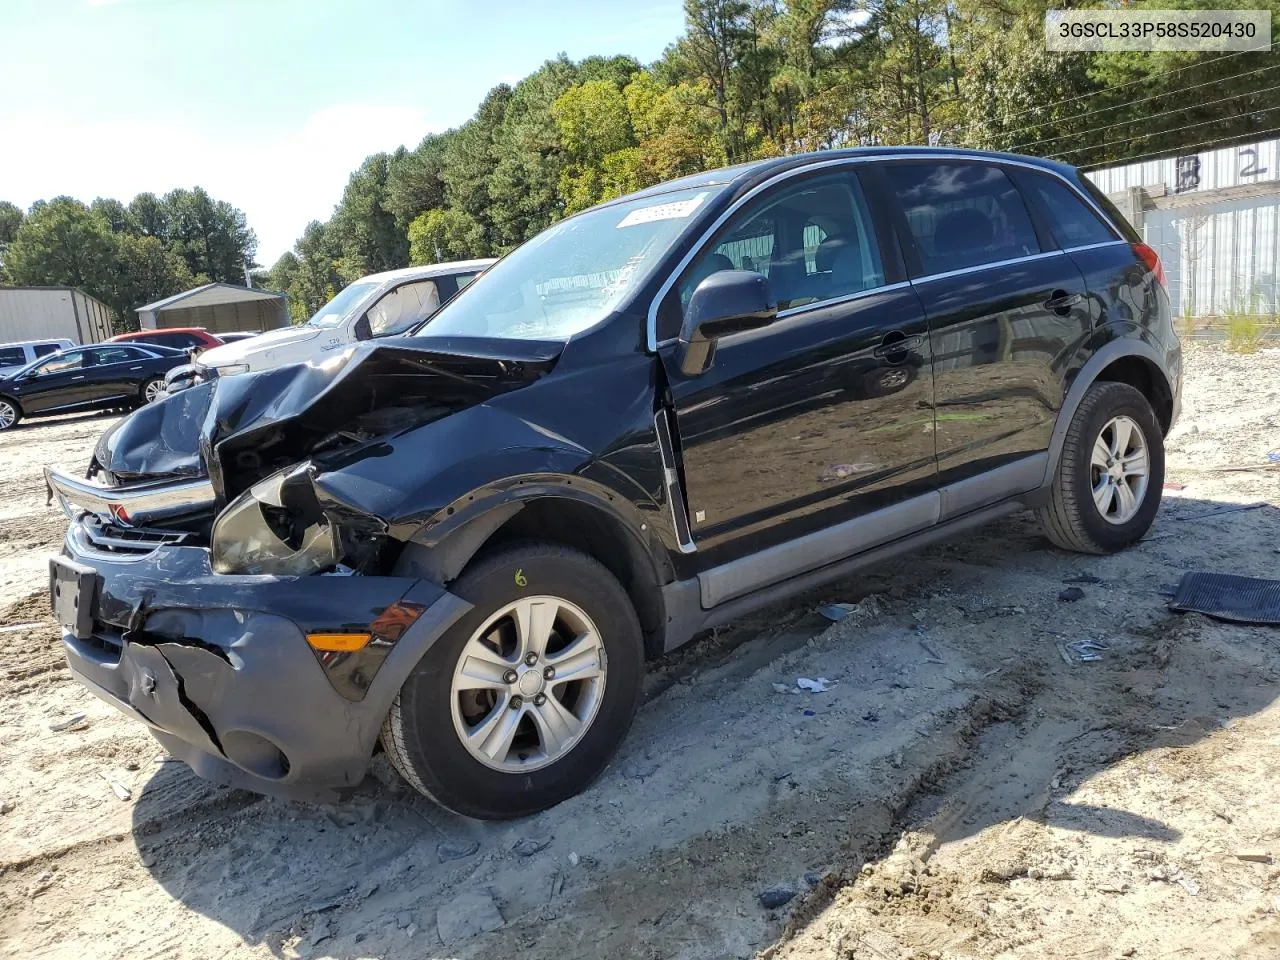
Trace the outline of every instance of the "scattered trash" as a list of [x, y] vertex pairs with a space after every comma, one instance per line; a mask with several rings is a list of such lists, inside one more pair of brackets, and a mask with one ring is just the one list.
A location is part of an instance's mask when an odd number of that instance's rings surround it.
[[1200, 888], [1198, 883], [1194, 878], [1187, 876], [1180, 868], [1163, 865], [1151, 870], [1148, 874], [1149, 879], [1157, 881], [1179, 884], [1188, 894], [1193, 896], [1198, 895]]
[[473, 855], [479, 850], [480, 844], [478, 840], [470, 841], [456, 844], [445, 842], [440, 843], [437, 848], [437, 855], [440, 863], [465, 859]]
[[1174, 481], [1167, 481], [1163, 483], [1163, 489], [1173, 491], [1181, 491], [1186, 489], [1186, 484]]
[[132, 799], [132, 793], [126, 786], [109, 774], [103, 771], [99, 771], [98, 775], [106, 782], [120, 801], [128, 801]]
[[868, 462], [857, 462], [859, 463], [833, 465], [826, 468], [818, 478], [820, 482], [828, 482], [845, 479], [858, 474], [871, 472], [879, 468], [879, 464]]
[[1072, 586], [1064, 589], [1059, 593], [1058, 598], [1059, 602], [1073, 602], [1084, 598], [1085, 594], [1081, 588], [1076, 586]]
[[60, 732], [86, 729], [88, 725], [87, 719], [85, 714], [77, 714], [72, 717], [63, 721], [49, 725], [49, 730], [53, 732]]
[[1069, 584], [1099, 584], [1103, 582], [1101, 578], [1088, 573], [1081, 573], [1065, 578], [1062, 582]]
[[159, 754], [154, 759], [154, 763], [158, 765], [169, 763], [180, 763], [181, 759], [165, 754]]
[[1242, 861], [1270, 864], [1273, 860], [1271, 853], [1265, 850], [1245, 850], [1234, 853], [1235, 858]]
[[766, 909], [775, 909], [783, 906], [792, 900], [797, 894], [795, 887], [787, 883], [782, 883], [767, 888], [759, 893], [758, 900], [761, 906]]
[[1254, 503], [1223, 506], [1212, 511], [1186, 516], [1180, 516], [1173, 519], [1180, 521], [1191, 521], [1205, 519], [1236, 512], [1248, 511], [1262, 508], [1270, 505], [1264, 501], [1252, 502]]
[[817, 612], [827, 619], [833, 622], [838, 622], [850, 614], [855, 612], [859, 609], [857, 604], [841, 603], [831, 603], [820, 606]]
[[1176, 595], [1177, 591], [1177, 584], [1161, 584], [1158, 589], [1158, 592], [1162, 595], [1168, 597], [1172, 597]]
[[571, 851], [568, 856], [568, 861], [571, 866], [576, 867], [580, 864], [580, 856], [575, 852]]
[[922, 648], [929, 654], [931, 659], [926, 661], [941, 664], [946, 662], [932, 646], [922, 638], [917, 639]]
[[1106, 893], [1121, 894], [1129, 891], [1129, 884], [1121, 882], [1100, 883], [1095, 889], [1099, 892]]
[[1175, 612], [1198, 612], [1222, 621], [1258, 625], [1280, 625], [1280, 581], [1204, 572], [1193, 571], [1184, 574], [1168, 607]]
[[4, 634], [26, 630], [44, 625], [44, 622], [36, 621], [0, 627], [0, 634]]
[[1280, 447], [1279, 448], [1269, 451], [1266, 455], [1267, 461], [1280, 463]]
[[825, 678], [821, 677], [814, 679], [803, 677], [798, 677], [796, 683], [797, 688], [801, 690], [816, 693], [828, 692], [830, 682]]
[[809, 709], [805, 709], [802, 714], [802, 715], [807, 717], [811, 717], [816, 715], [815, 711]]
[[554, 837], [548, 836], [536, 838], [524, 838], [517, 841], [511, 848], [517, 855], [525, 857], [531, 856], [545, 849], [552, 841]]
[[1102, 652], [1110, 649], [1109, 644], [1101, 640], [1087, 638], [1069, 643], [1061, 640], [1055, 642], [1056, 647], [1065, 663], [1069, 665], [1085, 662], [1096, 662], [1103, 659]]
[[782, 694], [788, 694], [794, 692], [793, 688], [789, 687], [786, 685], [775, 681], [772, 685], [774, 692]]

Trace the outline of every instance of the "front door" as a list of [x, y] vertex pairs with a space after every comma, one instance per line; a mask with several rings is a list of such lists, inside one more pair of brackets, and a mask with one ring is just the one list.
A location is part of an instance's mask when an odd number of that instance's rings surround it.
[[30, 370], [18, 384], [18, 399], [25, 413], [34, 413], [78, 405], [85, 402], [88, 390], [85, 380], [84, 364], [86, 350], [73, 350], [53, 356]]
[[1037, 231], [1025, 202], [1007, 171], [991, 163], [910, 161], [885, 164], [882, 169], [901, 208], [913, 282], [928, 316], [934, 354], [939, 482], [944, 486], [1003, 467], [1010, 468], [977, 486], [969, 485], [956, 507], [972, 507], [1034, 488], [1044, 474], [1031, 459], [1047, 451], [1062, 396], [1062, 364], [1091, 333], [1084, 276], [1046, 231]]
[[[687, 510], [694, 542], [704, 565], [725, 562], [935, 489], [931, 356], [925, 316], [908, 284], [895, 282], [900, 265], [882, 254], [870, 208], [858, 177], [848, 168], [789, 179], [761, 194], [730, 218], [690, 264], [671, 293], [685, 305], [700, 280], [722, 269], [750, 269], [766, 275], [780, 317], [766, 328], [721, 339], [710, 369], [692, 378], [680, 374], [676, 344], [661, 348], [677, 422]], [[849, 542], [849, 554], [863, 545]]]

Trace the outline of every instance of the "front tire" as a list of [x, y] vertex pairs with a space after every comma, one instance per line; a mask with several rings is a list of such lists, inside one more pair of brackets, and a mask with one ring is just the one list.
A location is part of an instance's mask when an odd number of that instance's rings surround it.
[[1092, 384], [1077, 409], [1068, 430], [1051, 489], [1050, 502], [1036, 512], [1046, 535], [1058, 547], [1082, 553], [1109, 555], [1141, 540], [1153, 522], [1161, 501], [1165, 464], [1162, 432], [1148, 399], [1134, 387], [1123, 383], [1103, 381]]
[[0, 398], [0, 431], [7, 430], [13, 427], [21, 420], [22, 414], [21, 410], [16, 403], [6, 398]]
[[482, 819], [508, 819], [542, 811], [582, 791], [601, 773], [626, 733], [638, 707], [643, 666], [642, 634], [633, 606], [619, 582], [596, 560], [573, 549], [549, 543], [527, 543], [504, 548], [467, 568], [450, 589], [475, 607], [434, 644], [406, 679], [382, 727], [381, 740], [392, 764], [412, 787], [455, 813]]

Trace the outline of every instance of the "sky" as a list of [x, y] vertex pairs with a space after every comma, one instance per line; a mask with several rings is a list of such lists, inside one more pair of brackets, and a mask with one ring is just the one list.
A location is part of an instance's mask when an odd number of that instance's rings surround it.
[[471, 117], [486, 92], [497, 83], [514, 83], [562, 51], [575, 60], [595, 54], [629, 53], [643, 63], [654, 60], [682, 30], [681, 0], [637, 0], [615, 5], [592, 0], [21, 0], [0, 0], [0, 198], [25, 208], [38, 199], [68, 194], [88, 202], [101, 195], [128, 202], [136, 193], [198, 186], [244, 210], [259, 240], [256, 260], [268, 267], [292, 245], [308, 221], [329, 217], [352, 171], [371, 153], [416, 145], [424, 135], [459, 125]]

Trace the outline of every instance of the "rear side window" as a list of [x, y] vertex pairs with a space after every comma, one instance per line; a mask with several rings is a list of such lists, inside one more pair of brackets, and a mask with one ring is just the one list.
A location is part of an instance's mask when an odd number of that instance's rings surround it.
[[38, 344], [33, 347], [34, 356], [37, 357], [45, 356], [59, 351], [62, 347], [58, 344]]
[[0, 367], [9, 367], [23, 365], [27, 362], [24, 350], [20, 347], [6, 348], [0, 349]]
[[115, 346], [117, 347], [100, 347], [91, 351], [93, 358], [92, 363], [99, 366], [117, 363], [136, 362], [146, 356], [139, 351], [132, 348]]
[[1117, 239], [1111, 231], [1074, 191], [1057, 179], [1039, 174], [1028, 174], [1026, 181], [1041, 203], [1050, 220], [1050, 228], [1059, 244], [1065, 248], [1108, 242]]
[[164, 346], [184, 349], [202, 343], [197, 336], [187, 333], [168, 333], [146, 338], [150, 342], [154, 342]]
[[887, 163], [885, 170], [905, 214], [925, 275], [947, 272], [1028, 256], [1041, 251], [1026, 205], [1005, 172], [997, 167], [979, 164]]

